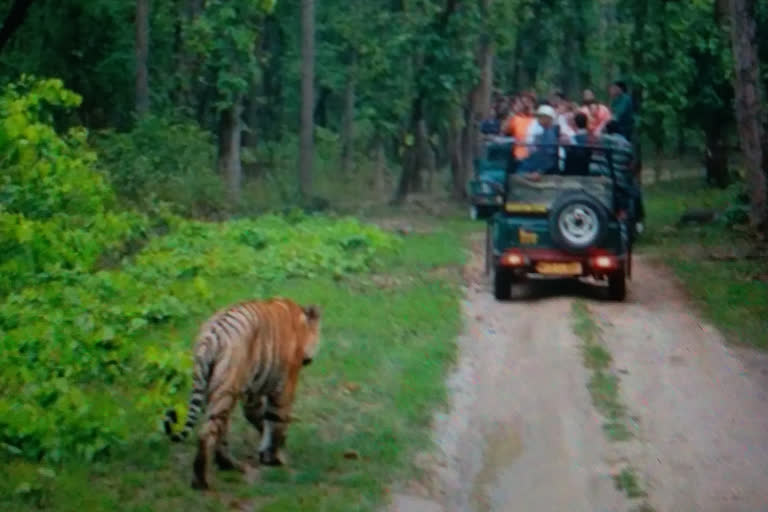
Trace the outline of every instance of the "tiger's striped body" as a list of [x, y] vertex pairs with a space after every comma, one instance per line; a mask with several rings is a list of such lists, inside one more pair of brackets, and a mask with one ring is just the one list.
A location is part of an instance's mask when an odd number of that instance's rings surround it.
[[223, 469], [237, 469], [242, 471], [246, 468], [228, 453], [226, 437], [237, 401], [242, 399], [242, 405], [246, 418], [260, 433], [262, 438], [259, 453], [260, 463], [267, 465], [282, 465], [279, 452], [284, 443], [300, 369], [311, 362], [319, 344], [320, 316], [316, 306], [302, 307], [287, 299], [271, 299], [264, 301], [251, 301], [233, 305], [214, 314], [200, 329], [194, 352], [194, 374], [187, 421], [179, 434], [173, 433], [172, 425], [177, 421], [175, 410], [168, 410], [164, 422], [165, 430], [171, 440], [177, 442], [186, 438], [194, 427], [205, 403], [207, 411], [205, 422], [200, 432], [198, 450], [194, 465], [193, 488], [208, 488], [208, 474], [211, 458]]

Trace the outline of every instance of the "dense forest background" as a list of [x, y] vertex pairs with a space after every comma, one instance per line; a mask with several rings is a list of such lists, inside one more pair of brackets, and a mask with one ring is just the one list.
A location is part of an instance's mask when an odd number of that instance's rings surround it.
[[763, 89], [768, 81], [768, 38], [755, 36], [768, 30], [768, 3], [751, 0], [475, 0], [369, 0], [358, 2], [279, 0], [191, 0], [122, 2], [113, 0], [0, 0], [0, 81], [10, 84], [23, 74], [59, 78], [83, 99], [71, 117], [58, 122], [84, 125], [120, 198], [142, 204], [168, 199], [188, 214], [203, 216], [268, 209], [302, 200], [341, 207], [346, 199], [403, 198], [411, 192], [443, 190], [461, 198], [476, 148], [476, 125], [487, 113], [492, 92], [510, 93], [531, 88], [545, 96], [558, 87], [577, 100], [586, 86], [607, 102], [607, 85], [616, 78], [628, 81], [639, 112], [642, 155], [647, 168], [661, 167], [665, 157], [687, 156], [717, 186], [725, 186], [741, 173], [752, 180], [752, 190], [763, 190], [751, 202], [755, 224], [765, 224], [765, 165], [760, 147], [766, 138]]

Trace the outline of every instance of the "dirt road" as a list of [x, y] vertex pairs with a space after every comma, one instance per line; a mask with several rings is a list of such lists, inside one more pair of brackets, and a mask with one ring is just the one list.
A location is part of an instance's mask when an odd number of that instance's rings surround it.
[[[459, 341], [460, 359], [449, 383], [452, 395], [451, 409], [436, 417], [435, 434], [439, 455], [421, 460], [426, 470], [423, 481], [411, 483], [391, 501], [390, 512], [474, 511], [607, 512], [636, 510], [641, 501], [633, 500], [616, 490], [613, 476], [630, 464], [648, 495], [646, 501], [657, 512], [749, 512], [768, 511], [768, 356], [726, 347], [719, 333], [692, 314], [685, 297], [669, 274], [638, 257], [627, 303], [620, 304], [597, 300], [597, 291], [587, 285], [534, 287], [532, 298], [506, 303], [496, 303], [482, 274], [482, 254], [479, 246], [467, 270], [468, 284], [464, 306], [465, 332]], [[621, 401], [627, 406], [636, 429], [634, 439], [621, 442], [608, 441], [602, 429], [603, 419], [595, 410], [586, 387], [590, 372], [582, 366], [581, 340], [572, 333], [571, 303], [576, 296], [585, 299], [603, 330], [603, 340], [614, 360], [614, 369], [620, 377]]]

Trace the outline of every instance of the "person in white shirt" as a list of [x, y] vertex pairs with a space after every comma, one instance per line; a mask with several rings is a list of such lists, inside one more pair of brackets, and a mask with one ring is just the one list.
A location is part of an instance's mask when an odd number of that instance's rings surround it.
[[574, 134], [574, 130], [571, 124], [573, 114], [571, 106], [564, 93], [560, 91], [557, 91], [553, 94], [551, 103], [556, 112], [555, 124], [559, 126], [560, 136], [565, 140], [570, 139]]

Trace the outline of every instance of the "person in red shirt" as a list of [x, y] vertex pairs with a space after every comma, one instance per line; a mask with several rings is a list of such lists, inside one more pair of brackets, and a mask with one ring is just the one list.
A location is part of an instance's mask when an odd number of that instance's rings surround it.
[[607, 123], [613, 118], [610, 110], [606, 105], [599, 103], [596, 99], [594, 94], [590, 89], [586, 89], [583, 93], [583, 104], [580, 111], [586, 114], [588, 118], [588, 130], [590, 134], [595, 137], [601, 135]]

